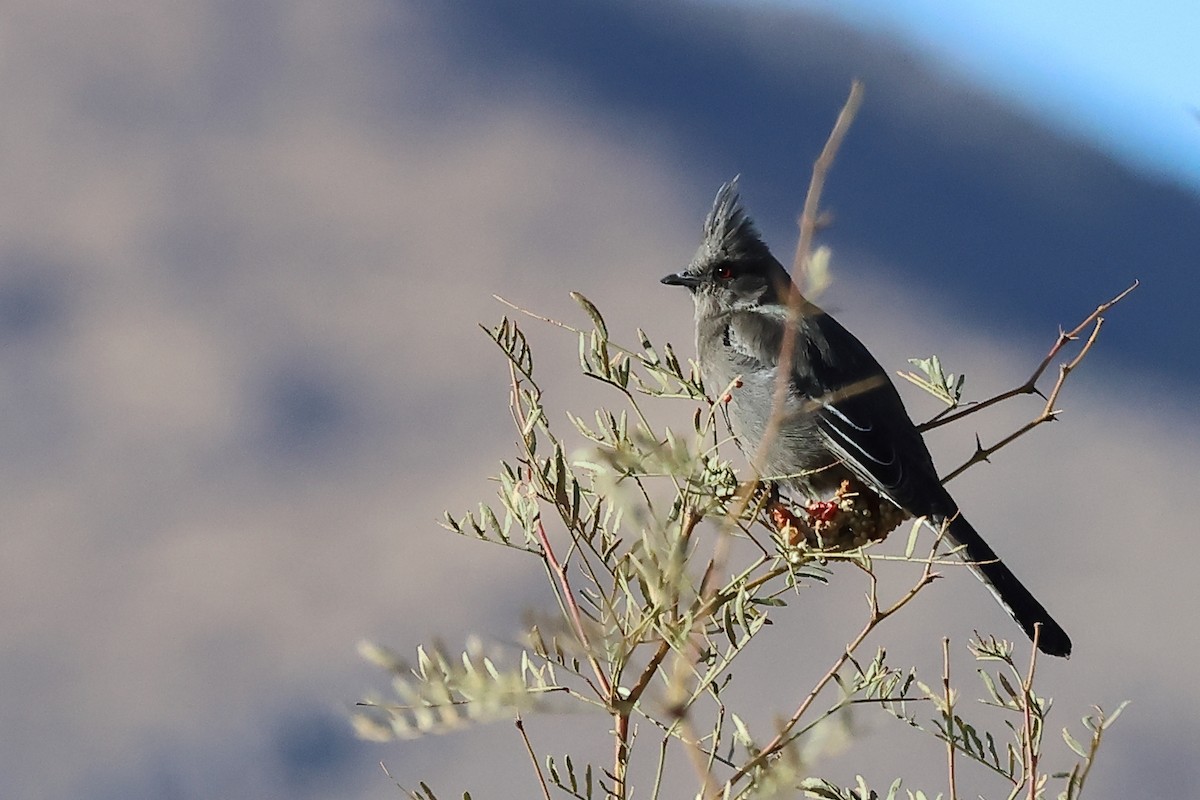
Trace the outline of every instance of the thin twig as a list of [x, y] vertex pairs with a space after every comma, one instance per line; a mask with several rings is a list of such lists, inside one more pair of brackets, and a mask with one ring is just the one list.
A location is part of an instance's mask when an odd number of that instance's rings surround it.
[[949, 800], [957, 800], [956, 767], [955, 725], [954, 708], [951, 686], [950, 671], [949, 638], [943, 638], [943, 682], [946, 722], [947, 740], [947, 760]]
[[580, 609], [573, 593], [566, 568], [558, 561], [549, 542], [543, 523], [539, 519], [536, 528], [539, 542], [543, 548], [545, 562], [558, 581], [574, 632], [581, 644], [586, 658], [594, 672], [600, 692], [613, 713], [614, 727], [613, 796], [619, 800], [625, 798], [625, 780], [628, 752], [629, 715], [619, 707], [619, 699], [614, 692], [611, 682], [595, 655], [585, 630]]
[[[539, 314], [514, 303], [499, 295], [493, 293], [492, 297], [504, 305], [530, 318], [549, 324], [578, 335], [586, 335], [590, 332], [547, 316]], [[644, 354], [620, 345], [608, 338], [606, 343], [610, 350], [626, 355], [643, 364], [648, 363]]]
[[[800, 234], [793, 266], [793, 279], [789, 287], [788, 312], [778, 363], [782, 365], [791, 365], [796, 343], [795, 331], [798, 319], [813, 308], [797, 288], [797, 281], [801, 279], [806, 269], [818, 217], [820, 198], [828, 172], [862, 102], [863, 88], [861, 81], [854, 80], [849, 94], [821, 153], [814, 163], [813, 171], [800, 220]], [[789, 369], [777, 369], [777, 378], [772, 400], [772, 411], [756, 452], [750, 462], [754, 472], [761, 475], [764, 462], [771, 446], [778, 433], [783, 421], [785, 403], [791, 386], [791, 373]]]
[[[1082, 763], [1080, 771], [1075, 782], [1075, 794], [1069, 796], [1080, 797], [1086, 781], [1095, 762], [1095, 758], [1104, 732], [1116, 717], [1106, 715], [1099, 706], [1094, 706], [1096, 713], [1094, 727], [1088, 726], [1092, 731], [1092, 736], [1087, 755]], [[1122, 710], [1125, 704], [1124, 703], [1118, 708], [1117, 715]], [[1068, 783], [1068, 793], [1071, 788]]]
[[833, 164], [836, 155], [862, 103], [864, 88], [863, 83], [857, 79], [852, 82], [849, 94], [821, 153], [814, 163], [813, 171], [799, 223], [800, 235], [793, 265], [793, 276], [796, 281], [805, 274], [819, 218], [819, 208], [820, 198], [827, 175]]
[[[595, 674], [600, 693], [605, 701], [611, 704], [613, 700], [611, 682], [594, 655], [582, 619], [582, 614], [570, 585], [567, 569], [557, 558], [551, 545], [543, 523], [539, 515], [536, 527], [537, 538], [542, 548], [542, 555], [547, 567], [554, 575], [575, 634], [584, 649], [586, 657]], [[516, 374], [515, 366], [510, 361], [510, 370], [512, 401], [511, 406], [514, 419], [517, 423], [519, 430], [525, 431], [527, 423], [520, 406], [520, 382]], [[531, 479], [533, 470], [530, 465]]]
[[[688, 717], [691, 706], [698, 692], [693, 692], [687, 688], [686, 678], [689, 672], [696, 674], [695, 664], [699, 661], [701, 650], [699, 641], [704, 634], [693, 629], [685, 641], [685, 649], [676, 651], [670, 672], [667, 677], [668, 687], [674, 691], [668, 693], [669, 700], [668, 713], [675, 718], [673, 724], [680, 729], [682, 741], [694, 743], [684, 749], [701, 785], [696, 797], [704, 798], [715, 781], [711, 761], [700, 745], [700, 740]], [[702, 629], [704, 620], [709, 616], [702, 610], [712, 605], [713, 609], [720, 607], [710, 602], [703, 605], [701, 612], [694, 615], [695, 622]]]
[[[686, 749], [689, 760], [698, 776], [701, 783], [695, 797], [703, 799], [708, 797], [710, 788], [716, 780], [712, 768], [712, 760], [700, 744], [700, 740], [695, 730], [686, 716], [681, 716], [676, 723], [682, 731], [684, 741], [690, 741], [696, 744]], [[715, 753], [717, 743], [715, 741], [712, 749]]]
[[[634, 709], [660, 668], [671, 648], [667, 637], [664, 633], [655, 652], [645, 666], [631, 689], [614, 703], [615, 712], [615, 747], [614, 758], [615, 776], [619, 778], [623, 788], [624, 772], [628, 758], [627, 739], [630, 712]], [[689, 541], [703, 516], [689, 507], [684, 513], [681, 523], [681, 538], [683, 542]]]
[[[797, 322], [810, 306], [795, 285], [805, 274], [818, 219], [820, 198], [827, 175], [862, 101], [863, 84], [856, 80], [820, 155], [815, 162], [799, 224], [800, 234], [793, 266], [793, 277], [788, 296], [789, 308], [779, 360], [782, 365], [791, 362], [795, 345], [795, 330]], [[748, 507], [753, 496], [753, 490], [740, 491], [729, 509], [711, 564], [702, 581], [700, 596], [702, 608], [695, 618], [701, 621], [727, 601], [713, 583], [728, 551], [728, 533]], [[749, 461], [754, 475], [762, 475], [766, 456], [784, 421], [784, 409], [790, 385], [789, 371], [780, 368], [772, 400], [772, 412], [758, 447]], [[700, 797], [706, 797], [712, 780], [711, 769], [702, 769]], [[681, 661], [677, 661], [675, 675], [680, 676]], [[693, 642], [693, 650], [699, 650]]]
[[932, 570], [932, 564], [927, 563], [918, 581], [888, 608], [880, 608], [878, 603], [877, 580], [874, 574], [868, 570], [871, 587], [868, 597], [870, 615], [866, 624], [813, 687], [775, 736], [753, 757], [736, 770], [724, 784], [729, 787], [762, 765], [772, 756], [781, 750], [789, 742], [789, 734], [808, 710], [822, 690], [831, 682], [842, 667], [850, 660], [857, 649], [878, 625], [908, 604], [919, 591], [938, 577]]
[[665, 637], [659, 641], [658, 647], [636, 682], [623, 700], [626, 705], [631, 707], [637, 703], [657, 672], [670, 649], [669, 641]]
[[1084, 329], [1095, 321], [1099, 321], [1103, 314], [1122, 300], [1141, 284], [1136, 279], [1131, 285], [1110, 300], [1100, 305], [1071, 331], [1065, 332], [1060, 328], [1058, 336], [1052, 347], [1027, 380], [1018, 386], [963, 409], [941, 415], [917, 427], [923, 433], [980, 411], [1016, 396], [1039, 393], [1036, 385], [1050, 364], [1066, 344], [1077, 339]]
[[629, 748], [629, 715], [619, 712], [614, 714], [614, 753], [613, 760], [614, 768], [612, 777], [614, 782], [612, 792], [614, 800], [624, 800], [626, 796], [626, 782]]
[[[577, 334], [582, 334], [587, 332], [555, 319], [539, 314], [524, 308], [512, 302], [497, 294], [492, 294], [493, 298], [498, 301], [516, 311], [532, 318], [561, 328]], [[622, 349], [625, 352], [631, 352], [626, 350]]]
[[1094, 344], [1104, 323], [1104, 318], [1098, 316], [1094, 322], [1092, 331], [1076, 355], [1070, 362], [1060, 365], [1058, 378], [1046, 401], [1042, 411], [1033, 419], [1014, 432], [988, 447], [983, 447], [977, 436], [976, 441], [976, 450], [969, 459], [942, 479], [943, 484], [949, 482], [975, 464], [987, 461], [993, 454], [1042, 424], [1052, 421], [1057, 418], [1061, 410], [1055, 407], [1060, 393], [1068, 376], [1082, 361]]
[[[642, 718], [649, 724], [653, 725], [669, 737], [676, 739], [686, 746], [701, 754], [710, 762], [708, 767], [702, 768], [700, 772], [707, 770], [711, 771], [711, 763], [718, 763], [731, 769], [736, 768], [737, 764], [716, 752], [716, 746], [706, 747], [704, 740], [720, 742], [721, 723], [722, 717], [718, 714], [718, 722], [713, 732], [700, 739], [690, 740], [679, 719], [672, 719], [669, 725], [655, 716], [642, 713]], [[680, 728], [679, 733], [674, 729]]]
[[543, 548], [543, 556], [548, 567], [558, 582], [573, 630], [581, 645], [587, 659], [594, 672], [600, 692], [607, 702], [612, 702], [612, 689], [610, 680], [600, 665], [594, 654], [582, 620], [582, 614], [571, 587], [567, 570], [558, 560], [549, 542], [543, 523], [539, 519], [536, 528], [538, 540]]
[[671, 737], [669, 733], [663, 735], [663, 737], [660, 745], [659, 756], [650, 795], [650, 800], [659, 800], [667, 755], [667, 751]]
[[1037, 771], [1038, 755], [1034, 740], [1034, 727], [1032, 706], [1033, 700], [1032, 687], [1036, 667], [1038, 646], [1041, 630], [1041, 623], [1035, 623], [1028, 672], [1022, 684], [1022, 704], [1025, 756], [1025, 770], [1028, 780], [1028, 800], [1037, 800]]
[[550, 792], [536, 755], [526, 731], [522, 717], [518, 715], [515, 721], [515, 726], [519, 732], [529, 755], [539, 782], [545, 800], [551, 800]]

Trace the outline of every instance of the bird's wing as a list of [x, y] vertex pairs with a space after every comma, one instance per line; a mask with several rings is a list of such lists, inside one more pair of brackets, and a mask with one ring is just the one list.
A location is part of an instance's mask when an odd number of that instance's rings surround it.
[[909, 466], [895, 435], [892, 413], [880, 407], [879, 398], [887, 390], [879, 391], [879, 380], [868, 378], [854, 381], [821, 397], [813, 398], [820, 404], [816, 412], [818, 427], [830, 448], [857, 477], [903, 507], [910, 507], [908, 486]]
[[[819, 429], [832, 454], [838, 457], [859, 479], [910, 512], [926, 513], [923, 500], [931, 486], [940, 487], [930, 455], [887, 375], [865, 346], [831, 317], [813, 306], [813, 312], [804, 314], [796, 324], [788, 374], [792, 397], [807, 399], [803, 410], [814, 415]], [[745, 316], [735, 315], [731, 323], [731, 344], [742, 354], [777, 370], [786, 327]]]

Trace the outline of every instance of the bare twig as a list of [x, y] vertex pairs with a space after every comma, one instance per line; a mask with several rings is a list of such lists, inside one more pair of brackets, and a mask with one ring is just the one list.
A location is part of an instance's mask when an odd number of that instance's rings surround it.
[[1037, 778], [1038, 748], [1035, 742], [1035, 736], [1032, 705], [1033, 701], [1032, 686], [1034, 678], [1037, 659], [1038, 646], [1041, 630], [1041, 623], [1035, 623], [1029, 665], [1026, 677], [1022, 683], [1022, 705], [1025, 757], [1025, 771], [1028, 781], [1028, 800], [1037, 800], [1037, 792], [1038, 782]]
[[[1067, 344], [1077, 339], [1084, 329], [1096, 322], [1097, 329], [1102, 320], [1101, 315], [1121, 301], [1141, 284], [1136, 279], [1131, 285], [1110, 300], [1100, 305], [1071, 331], [1065, 332], [1060, 328], [1059, 335], [1052, 347], [1027, 380], [1018, 386], [963, 409], [941, 415], [917, 427], [922, 433], [963, 418], [1016, 396], [1040, 393], [1036, 385], [1052, 361]], [[1095, 329], [1091, 338], [1095, 336]]]
[[1096, 317], [1093, 328], [1089, 336], [1076, 355], [1070, 362], [1060, 365], [1058, 378], [1046, 401], [1042, 411], [1033, 419], [996, 443], [986, 448], [976, 438], [976, 450], [969, 459], [942, 479], [942, 483], [949, 482], [975, 464], [987, 461], [991, 455], [1029, 432], [1040, 425], [1055, 420], [1061, 411], [1056, 406], [1058, 397], [1068, 376], [1082, 361], [1096, 341], [1104, 321], [1103, 317]]
[[[690, 747], [686, 748], [686, 752], [694, 770], [698, 776], [700, 785], [695, 797], [703, 799], [709, 796], [710, 789], [716, 781], [713, 771], [711, 760], [700, 745], [700, 741], [693, 727], [687, 717], [681, 717], [675, 724], [679, 726], [683, 732], [685, 740], [695, 743]], [[713, 751], [717, 750], [714, 743]]]
[[650, 795], [651, 800], [658, 800], [660, 796], [668, 747], [671, 740], [670, 733], [665, 733], [660, 744], [658, 760]]
[[613, 786], [612, 793], [614, 800], [624, 800], [626, 796], [626, 781], [629, 753], [629, 717], [627, 713], [614, 713], [615, 729], [614, 727]]
[[957, 800], [956, 766], [955, 725], [954, 708], [950, 676], [949, 638], [943, 638], [943, 682], [947, 740], [947, 760], [949, 800]]
[[819, 218], [819, 208], [820, 198], [827, 175], [833, 164], [836, 155], [862, 103], [864, 88], [862, 81], [854, 80], [847, 98], [822, 151], [815, 163], [799, 224], [800, 234], [793, 265], [793, 279], [798, 280], [805, 274]]
[[[587, 333], [585, 331], [555, 319], [534, 312], [524, 308], [512, 302], [497, 294], [492, 294], [493, 298], [512, 309], [531, 318], [544, 322], [577, 334]], [[624, 352], [632, 352], [622, 348], [620, 349]]]
[[823, 689], [829, 684], [867, 638], [882, 622], [908, 604], [920, 590], [937, 578], [932, 569], [932, 563], [927, 562], [922, 574], [913, 586], [891, 605], [886, 608], [879, 607], [877, 589], [877, 579], [873, 572], [867, 571], [870, 582], [868, 597], [870, 614], [866, 624], [816, 683], [774, 737], [754, 756], [737, 769], [724, 784], [728, 788], [752, 772], [785, 747], [790, 740], [789, 735]]
[[631, 707], [637, 703], [657, 672], [670, 649], [668, 639], [662, 638], [655, 652], [624, 699], [624, 703]]
[[572, 590], [566, 567], [559, 562], [551, 546], [543, 524], [539, 519], [536, 528], [539, 542], [543, 549], [543, 556], [547, 566], [555, 578], [572, 626], [572, 630], [579, 641], [597, 680], [598, 690], [607, 703], [612, 701], [612, 689], [610, 679], [600, 665], [594, 654], [582, 620], [582, 613]]
[[522, 717], [518, 715], [515, 721], [515, 727], [519, 731], [527, 752], [529, 755], [539, 782], [545, 800], [551, 800], [550, 792], [536, 755], [526, 731]]
[[[790, 286], [788, 301], [788, 312], [778, 364], [790, 364], [794, 353], [796, 323], [801, 316], [811, 312], [812, 305], [806, 300], [797, 287], [797, 281], [802, 278], [807, 266], [818, 217], [820, 198], [828, 172], [862, 102], [863, 84], [855, 79], [845, 103], [820, 155], [814, 163], [813, 171], [800, 220], [800, 234], [793, 266], [793, 280]], [[790, 370], [779, 368], [772, 403], [772, 411], [758, 447], [750, 463], [755, 473], [761, 475], [766, 456], [779, 431], [790, 386]]]
[[586, 658], [596, 677], [599, 691], [614, 717], [614, 743], [613, 796], [619, 800], [625, 798], [625, 779], [628, 757], [629, 716], [616, 694], [610, 679], [596, 657], [585, 630], [580, 609], [570, 584], [567, 570], [557, 559], [550, 544], [540, 518], [537, 524], [537, 535], [544, 552], [545, 563], [557, 580], [563, 602], [567, 609], [574, 633], [580, 642]]

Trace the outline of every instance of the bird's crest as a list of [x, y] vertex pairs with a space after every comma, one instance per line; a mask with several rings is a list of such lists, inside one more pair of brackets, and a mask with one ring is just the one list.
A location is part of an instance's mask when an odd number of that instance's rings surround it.
[[769, 251], [753, 222], [741, 207], [737, 184], [739, 178], [735, 177], [720, 188], [714, 200], [713, 206], [704, 223], [703, 240], [694, 263], [698, 265], [719, 260], [738, 260], [748, 258], [770, 257]]

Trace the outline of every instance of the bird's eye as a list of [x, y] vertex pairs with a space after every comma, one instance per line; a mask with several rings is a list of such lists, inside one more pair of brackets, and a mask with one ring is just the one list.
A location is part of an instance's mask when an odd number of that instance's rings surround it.
[[725, 265], [718, 268], [716, 272], [716, 278], [721, 281], [726, 281], [731, 280], [734, 276], [734, 271], [732, 267], [728, 265]]

